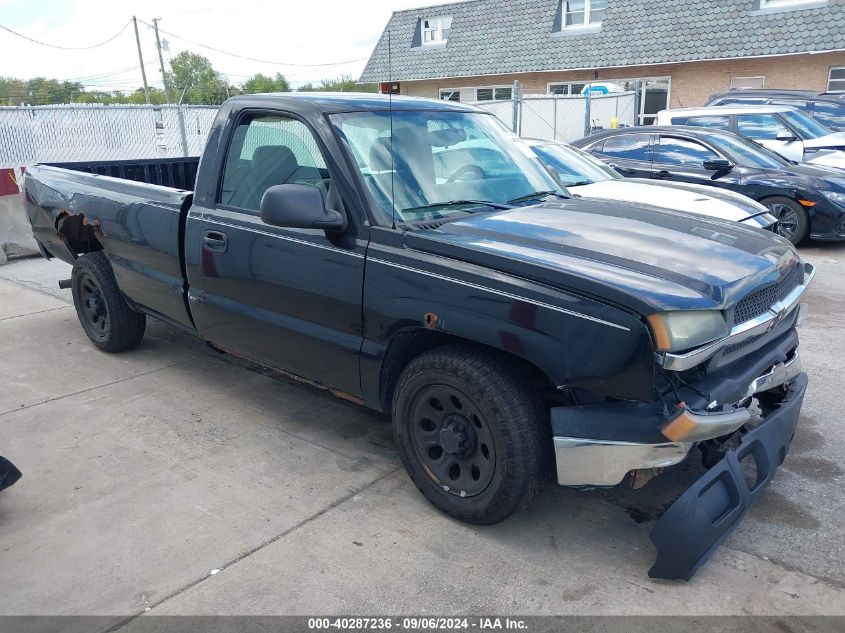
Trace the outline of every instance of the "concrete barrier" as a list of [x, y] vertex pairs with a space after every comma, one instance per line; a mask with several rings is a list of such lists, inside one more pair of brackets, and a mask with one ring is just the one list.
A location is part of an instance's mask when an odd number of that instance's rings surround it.
[[10, 259], [29, 256], [38, 254], [37, 246], [33, 238], [23, 204], [23, 196], [20, 192], [17, 183], [20, 179], [13, 169], [1, 169], [0, 174], [0, 264], [4, 264]]

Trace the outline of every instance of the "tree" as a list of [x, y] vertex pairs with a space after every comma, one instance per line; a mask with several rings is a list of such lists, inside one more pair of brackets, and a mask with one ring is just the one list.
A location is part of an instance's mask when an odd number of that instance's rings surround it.
[[84, 93], [84, 87], [79, 83], [39, 77], [25, 81], [11, 78], [0, 78], [0, 103], [8, 105], [21, 105], [25, 104], [38, 105], [61, 104], [72, 103], [80, 95]]
[[[127, 95], [123, 95], [124, 99], [123, 103], [138, 104], [146, 104], [146, 97], [143, 88], [139, 88]], [[166, 97], [165, 92], [161, 89], [153, 87], [148, 88], [150, 104], [160, 105], [166, 103]]]
[[26, 81], [9, 77], [0, 77], [0, 104], [13, 106], [25, 103], [30, 103], [29, 92], [26, 83]]
[[279, 73], [276, 73], [275, 77], [271, 77], [258, 73], [250, 78], [243, 84], [242, 91], [243, 94], [267, 93], [276, 92], [288, 92], [290, 88], [289, 84], [285, 77]]
[[377, 86], [374, 84], [364, 84], [358, 83], [350, 74], [343, 74], [339, 77], [334, 79], [323, 79], [317, 87], [311, 82], [302, 85], [298, 90], [304, 92], [367, 92], [372, 93], [377, 91]]
[[206, 57], [187, 51], [182, 51], [170, 61], [171, 71], [165, 74], [165, 82], [173, 94], [180, 98], [184, 94], [183, 102], [193, 104], [220, 104], [231, 94], [231, 88], [220, 73], [214, 70], [210, 62]]

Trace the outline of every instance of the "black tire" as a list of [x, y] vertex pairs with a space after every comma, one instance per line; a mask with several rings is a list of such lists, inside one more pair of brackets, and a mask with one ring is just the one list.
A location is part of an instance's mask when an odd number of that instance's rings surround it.
[[134, 348], [143, 339], [146, 322], [146, 316], [130, 308], [119, 289], [107, 257], [101, 252], [82, 254], [75, 263], [72, 272], [71, 288], [78, 318], [86, 334], [95, 346], [104, 351], [113, 353], [125, 351]]
[[809, 217], [805, 209], [796, 201], [786, 197], [778, 197], [766, 198], [763, 202], [778, 220], [778, 233], [795, 245], [806, 239], [809, 233]]
[[528, 506], [540, 493], [548, 480], [553, 454], [549, 415], [535, 391], [508, 366], [505, 360], [493, 353], [467, 345], [449, 345], [429, 351], [412, 360], [402, 373], [396, 386], [392, 412], [394, 429], [402, 460], [414, 484], [433, 505], [455, 518], [474, 524], [493, 524]]

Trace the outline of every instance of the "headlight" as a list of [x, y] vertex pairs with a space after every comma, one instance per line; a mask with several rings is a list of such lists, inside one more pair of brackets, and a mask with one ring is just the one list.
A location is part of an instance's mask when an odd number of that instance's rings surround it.
[[690, 349], [721, 338], [728, 334], [728, 327], [721, 311], [678, 311], [652, 314], [647, 318], [655, 338], [657, 351], [667, 351], [672, 352]]
[[845, 207], [845, 193], [834, 192], [830, 191], [822, 191], [821, 193], [829, 200], [833, 202], [838, 205]]

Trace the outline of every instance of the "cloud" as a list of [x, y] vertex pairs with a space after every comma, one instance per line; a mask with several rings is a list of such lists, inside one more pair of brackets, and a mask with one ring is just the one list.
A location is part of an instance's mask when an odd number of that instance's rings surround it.
[[[266, 64], [240, 59], [208, 50], [169, 35], [162, 35], [171, 44], [166, 59], [186, 49], [208, 57], [215, 68], [237, 84], [258, 71], [269, 75], [281, 71], [294, 85], [347, 73], [358, 77], [393, 10], [421, 5], [419, 0], [372, 0], [365, 5], [341, 0], [319, 2], [283, 2], [267, 0], [185, 0], [146, 0], [141, 4], [120, 0], [26, 0], [0, 0], [0, 23], [34, 39], [66, 46], [84, 46], [103, 41], [118, 31], [131, 18], [133, 11], [143, 10], [138, 19], [150, 23], [155, 16], [161, 18], [160, 28], [190, 40], [257, 59], [274, 60], [284, 64]], [[66, 79], [79, 79], [91, 88], [132, 90], [142, 85], [134, 34], [130, 25], [113, 43], [88, 51], [62, 51], [31, 43], [0, 31], [0, 57], [3, 61], [3, 74], [24, 78], [44, 76]], [[139, 22], [139, 31], [149, 84], [161, 86], [154, 32]], [[354, 60], [320, 69], [299, 64], [321, 64]]]

